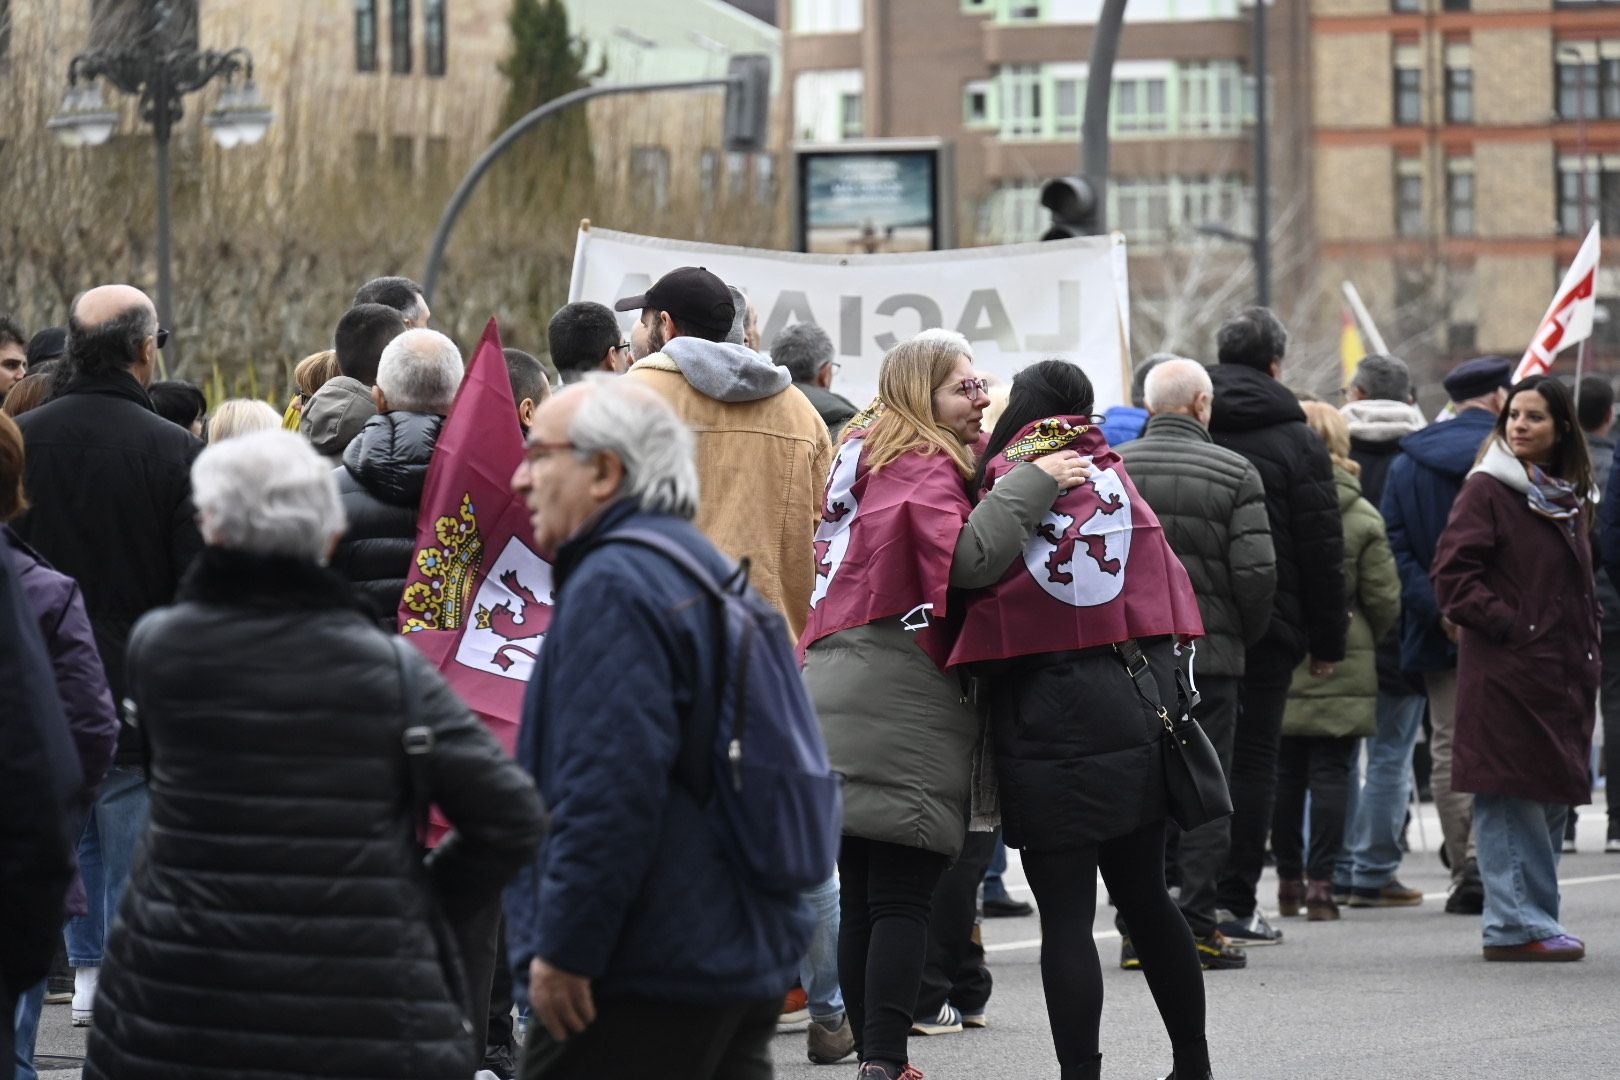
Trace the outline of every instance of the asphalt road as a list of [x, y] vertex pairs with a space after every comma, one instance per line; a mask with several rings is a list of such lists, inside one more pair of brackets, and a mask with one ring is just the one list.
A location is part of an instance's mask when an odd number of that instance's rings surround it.
[[[1247, 971], [1206, 973], [1209, 1036], [1216, 1075], [1224, 1080], [1417, 1080], [1490, 1077], [1585, 1080], [1620, 1079], [1615, 1037], [1620, 1028], [1620, 856], [1601, 853], [1605, 824], [1601, 805], [1582, 810], [1578, 853], [1563, 860], [1564, 924], [1588, 944], [1587, 960], [1567, 965], [1486, 964], [1480, 957], [1479, 919], [1444, 914], [1441, 901], [1448, 876], [1432, 851], [1408, 855], [1402, 879], [1430, 895], [1420, 908], [1346, 911], [1339, 923], [1308, 924], [1302, 919], [1282, 920], [1284, 943], [1252, 951]], [[984, 930], [996, 983], [987, 1029], [911, 1040], [912, 1060], [934, 1080], [945, 1078], [1058, 1078], [1040, 984], [1038, 919], [990, 919]], [[1118, 942], [1105, 906], [1096, 924], [1106, 990], [1102, 1034], [1105, 1078], [1148, 1080], [1170, 1070], [1170, 1048], [1141, 975], [1117, 968]], [[39, 1047], [42, 1078], [78, 1077], [84, 1030], [70, 1028], [68, 1006], [47, 1006]], [[853, 1075], [853, 1063], [824, 1068], [807, 1062], [803, 1030], [780, 1033], [773, 1044], [779, 1076], [795, 1080]], [[1431, 807], [1424, 807], [1425, 830], [1431, 850], [1440, 835]], [[1275, 905], [1275, 878], [1262, 880], [1262, 904]], [[1015, 862], [1008, 878], [1019, 896], [1029, 897]]]

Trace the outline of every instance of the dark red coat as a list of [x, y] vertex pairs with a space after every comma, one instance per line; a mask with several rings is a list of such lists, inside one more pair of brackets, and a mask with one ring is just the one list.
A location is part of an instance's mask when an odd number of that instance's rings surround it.
[[1431, 575], [1442, 613], [1461, 627], [1452, 786], [1459, 791], [1526, 798], [1553, 804], [1578, 805], [1590, 801], [1588, 770], [1601, 668], [1599, 619], [1586, 514], [1561, 523], [1532, 512], [1523, 491], [1486, 472], [1474, 472], [1464, 482], [1437, 547]]

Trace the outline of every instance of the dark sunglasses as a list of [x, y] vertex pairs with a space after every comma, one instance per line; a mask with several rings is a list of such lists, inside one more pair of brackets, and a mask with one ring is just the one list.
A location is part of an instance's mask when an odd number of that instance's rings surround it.
[[170, 334], [169, 330], [159, 327], [155, 332], [156, 346], [161, 351], [165, 346]]

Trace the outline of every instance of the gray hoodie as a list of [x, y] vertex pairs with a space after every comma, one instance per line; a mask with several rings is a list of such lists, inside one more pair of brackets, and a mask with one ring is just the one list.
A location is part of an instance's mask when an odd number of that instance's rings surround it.
[[328, 457], [341, 459], [344, 450], [359, 433], [369, 419], [377, 414], [371, 388], [351, 377], [339, 375], [326, 382], [306, 404], [300, 423], [300, 432], [308, 438], [318, 452]]
[[746, 402], [762, 400], [783, 392], [791, 383], [791, 374], [784, 368], [778, 367], [746, 346], [686, 336], [681, 336], [667, 342], [661, 352], [674, 362], [690, 385], [704, 395], [723, 402]]

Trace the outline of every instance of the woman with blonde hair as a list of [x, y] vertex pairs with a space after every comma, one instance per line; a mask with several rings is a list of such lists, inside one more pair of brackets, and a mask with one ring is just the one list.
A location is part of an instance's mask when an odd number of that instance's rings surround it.
[[295, 393], [282, 417], [281, 426], [288, 430], [297, 431], [305, 408], [312, 397], [325, 383], [340, 373], [337, 362], [335, 349], [328, 349], [306, 356], [294, 367], [293, 376]]
[[[1346, 823], [1350, 808], [1360, 739], [1377, 733], [1377, 644], [1395, 627], [1401, 612], [1400, 581], [1381, 515], [1361, 494], [1358, 464], [1350, 458], [1349, 424], [1338, 410], [1322, 402], [1303, 402], [1307, 423], [1326, 445], [1332, 460], [1344, 536], [1344, 573], [1349, 620], [1345, 658], [1328, 677], [1313, 677], [1307, 660], [1295, 671], [1284, 715], [1272, 828], [1272, 845], [1277, 864], [1279, 913], [1287, 918], [1304, 912], [1310, 921], [1332, 921], [1341, 916], [1335, 894], [1349, 894], [1349, 865], [1343, 854]], [[1302, 837], [1307, 792], [1310, 806], [1308, 854]]]
[[815, 541], [817, 579], [802, 645], [806, 680], [820, 716], [833, 767], [845, 777], [839, 969], [845, 1005], [860, 1055], [860, 1080], [915, 1080], [922, 1074], [908, 1063], [907, 1045], [926, 952], [931, 896], [940, 875], [964, 843], [980, 722], [956, 675], [945, 670], [958, 624], [951, 590], [984, 586], [1000, 578], [1061, 491], [1081, 483], [1089, 469], [1075, 453], [1059, 453], [1017, 468], [975, 509], [967, 494], [988, 397], [965, 338], [934, 332], [893, 347], [881, 362], [877, 407], [850, 420], [830, 475]]
[[282, 427], [282, 419], [269, 404], [255, 399], [231, 399], [220, 403], [207, 424], [207, 442], [211, 444], [256, 431], [273, 429]]

